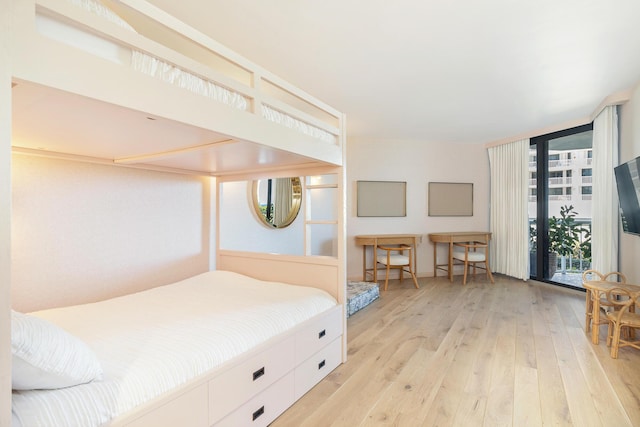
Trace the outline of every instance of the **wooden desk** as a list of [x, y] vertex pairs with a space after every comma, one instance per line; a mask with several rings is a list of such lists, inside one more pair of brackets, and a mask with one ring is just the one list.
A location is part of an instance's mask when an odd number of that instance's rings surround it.
[[582, 284], [586, 290], [586, 313], [587, 321], [585, 326], [586, 330], [585, 332], [589, 332], [589, 327], [591, 328], [592, 340], [592, 344], [598, 344], [599, 340], [599, 325], [606, 323], [600, 321], [600, 304], [601, 298], [605, 296], [608, 291], [615, 288], [621, 288], [633, 292], [640, 292], [640, 285], [626, 284], [617, 282], [601, 281], [589, 281]]
[[[430, 241], [434, 243], [434, 248], [433, 252], [434, 256], [434, 277], [436, 277], [438, 268], [445, 271], [445, 265], [449, 280], [453, 282], [453, 247], [454, 243], [476, 241], [488, 244], [491, 238], [491, 233], [482, 231], [469, 231], [467, 232], [448, 232], [432, 233], [428, 234]], [[446, 243], [449, 245], [448, 254], [448, 264], [437, 264], [437, 243]]]
[[377, 274], [375, 248], [378, 245], [408, 245], [413, 247], [413, 263], [414, 275], [417, 271], [417, 242], [422, 240], [422, 235], [418, 234], [384, 234], [380, 235], [359, 235], [355, 236], [355, 241], [356, 245], [363, 246], [363, 281], [366, 281], [367, 270], [367, 262], [366, 258], [367, 246], [372, 246], [374, 251], [373, 258], [373, 278], [374, 282], [377, 282]]

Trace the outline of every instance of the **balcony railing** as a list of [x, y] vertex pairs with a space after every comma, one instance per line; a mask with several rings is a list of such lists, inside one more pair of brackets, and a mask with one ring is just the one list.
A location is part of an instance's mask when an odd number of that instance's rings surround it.
[[554, 178], [549, 178], [549, 184], [552, 185], [569, 185], [573, 182], [571, 177], [552, 177]]
[[571, 159], [561, 159], [559, 160], [549, 160], [549, 166], [550, 168], [555, 167], [562, 167], [571, 165], [572, 161]]
[[[571, 185], [572, 183], [572, 177], [556, 177], [552, 178], [549, 178], [549, 185]], [[538, 180], [534, 179], [529, 179], [529, 186], [536, 186]]]
[[551, 201], [570, 201], [571, 199], [571, 195], [549, 195], [548, 198]]

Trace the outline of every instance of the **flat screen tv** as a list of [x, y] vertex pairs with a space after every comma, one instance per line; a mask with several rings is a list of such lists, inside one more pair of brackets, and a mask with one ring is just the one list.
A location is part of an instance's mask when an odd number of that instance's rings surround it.
[[628, 162], [620, 165], [614, 168], [618, 194], [621, 219], [624, 232], [637, 235], [640, 235], [640, 174], [640, 156]]

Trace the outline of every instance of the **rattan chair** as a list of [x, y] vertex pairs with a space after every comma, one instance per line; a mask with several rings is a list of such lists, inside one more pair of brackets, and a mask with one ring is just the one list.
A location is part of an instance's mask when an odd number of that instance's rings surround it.
[[[463, 285], [465, 285], [467, 280], [467, 276], [469, 268], [473, 268], [473, 273], [474, 279], [476, 274], [476, 268], [482, 269], [486, 270], [487, 278], [494, 284], [494, 279], [489, 266], [489, 249], [488, 244], [480, 242], [469, 242], [467, 243], [455, 243], [452, 257], [454, 261], [458, 261], [464, 265]], [[479, 265], [483, 263], [483, 267]]]
[[[610, 272], [605, 274], [593, 269], [585, 270], [582, 275], [583, 285], [590, 281], [598, 281], [611, 283], [610, 287], [614, 287], [618, 284], [626, 284], [627, 282], [626, 276], [620, 272]], [[601, 325], [610, 323], [605, 316], [601, 317], [597, 324], [593, 324], [593, 319], [594, 295], [590, 288], [585, 286], [586, 293], [585, 298], [585, 332], [589, 332], [592, 327], [598, 327]], [[605, 312], [613, 307], [607, 300], [605, 296], [600, 297], [599, 305]]]
[[389, 246], [382, 246], [378, 245], [376, 248], [376, 262], [384, 266], [386, 271], [384, 290], [385, 292], [388, 287], [389, 274], [391, 269], [399, 269], [400, 280], [403, 280], [403, 273], [407, 271], [411, 275], [415, 288], [420, 288], [413, 270], [413, 264], [412, 247], [407, 245], [402, 245], [393, 247]]
[[[627, 289], [620, 287], [609, 289], [606, 294], [606, 298], [609, 304], [615, 308], [615, 310], [608, 312], [606, 316], [609, 323], [607, 338], [607, 345], [611, 345], [611, 357], [615, 359], [618, 355], [619, 347], [630, 346], [640, 350], [640, 340], [636, 339], [635, 329], [640, 328], [640, 314], [635, 312], [637, 307], [640, 303], [640, 292], [633, 292]], [[625, 333], [623, 339], [622, 335], [623, 329]]]

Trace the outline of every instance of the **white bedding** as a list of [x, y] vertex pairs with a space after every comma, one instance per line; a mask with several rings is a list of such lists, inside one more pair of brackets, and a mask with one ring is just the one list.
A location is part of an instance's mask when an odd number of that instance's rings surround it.
[[319, 289], [260, 281], [231, 272], [212, 271], [169, 285], [134, 294], [95, 303], [30, 313], [52, 322], [84, 341], [97, 355], [104, 371], [104, 380], [62, 389], [14, 392], [12, 406], [14, 418], [24, 427], [51, 426], [100, 426], [117, 416], [239, 355], [337, 304], [333, 297]]
[[203, 79], [178, 67], [138, 51], [132, 50], [131, 67], [135, 70], [146, 74], [162, 81], [192, 92], [198, 95], [207, 97], [242, 111], [247, 111], [249, 104], [247, 98], [236, 92], [231, 91], [208, 80]]

